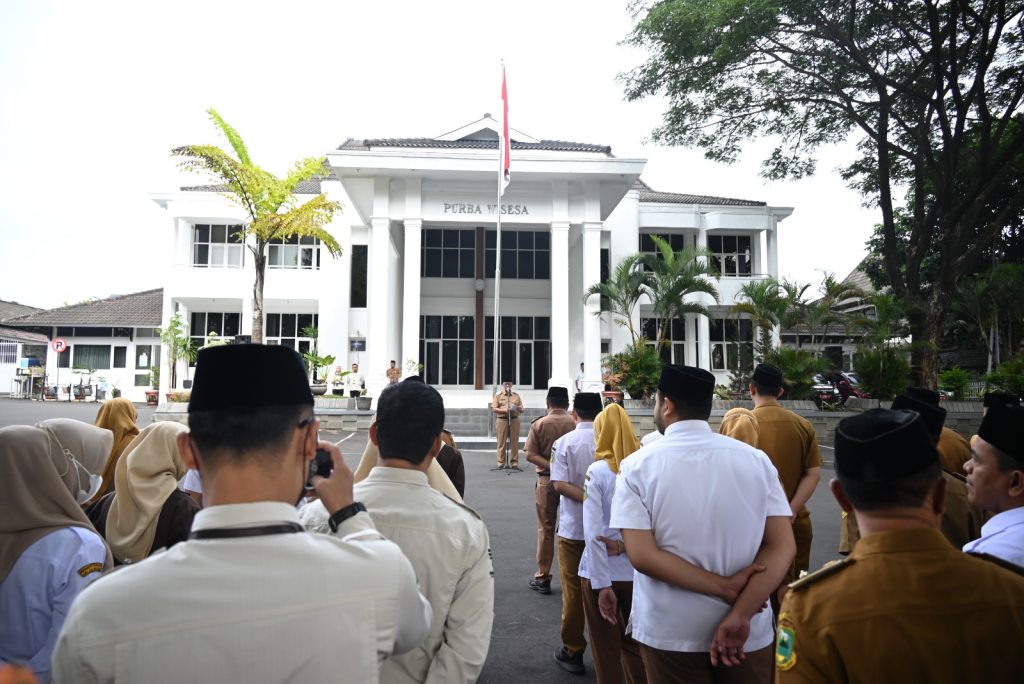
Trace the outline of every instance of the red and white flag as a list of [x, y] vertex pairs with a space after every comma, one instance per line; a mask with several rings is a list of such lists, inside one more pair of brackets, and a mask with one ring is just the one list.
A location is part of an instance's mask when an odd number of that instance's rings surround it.
[[503, 195], [510, 182], [510, 144], [508, 118], [508, 100], [507, 85], [504, 66], [502, 64], [502, 80], [501, 93], [503, 112], [502, 132], [499, 139], [501, 177], [499, 183], [499, 197]]

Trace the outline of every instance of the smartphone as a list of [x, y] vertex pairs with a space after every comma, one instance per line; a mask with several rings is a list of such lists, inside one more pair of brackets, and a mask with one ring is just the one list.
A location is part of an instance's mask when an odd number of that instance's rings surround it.
[[319, 475], [322, 477], [329, 477], [333, 468], [333, 462], [330, 453], [324, 449], [317, 449], [315, 457], [310, 462], [306, 485], [307, 490], [313, 488], [312, 479], [314, 475]]

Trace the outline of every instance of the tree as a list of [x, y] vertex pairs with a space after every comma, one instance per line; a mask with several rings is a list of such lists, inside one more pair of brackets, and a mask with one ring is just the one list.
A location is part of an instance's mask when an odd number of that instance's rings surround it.
[[606, 312], [611, 314], [614, 322], [627, 328], [631, 336], [631, 340], [635, 343], [639, 338], [634, 326], [632, 316], [640, 298], [647, 292], [652, 280], [651, 273], [644, 269], [641, 254], [635, 254], [626, 257], [617, 264], [610, 279], [590, 286], [583, 294], [584, 301], [597, 294], [601, 299], [600, 308], [596, 315]]
[[1019, 264], [1002, 264], [976, 276], [963, 279], [959, 285], [952, 312], [976, 328], [979, 335], [984, 342], [988, 357], [986, 372], [991, 373], [993, 366], [1001, 363], [1001, 331], [1006, 333], [1007, 345], [1012, 355], [1013, 330], [1024, 317], [1024, 306], [1021, 301], [1020, 285], [1024, 282], [1024, 268]]
[[191, 145], [174, 148], [171, 152], [172, 156], [180, 158], [179, 167], [185, 170], [205, 174], [225, 187], [225, 195], [240, 205], [247, 215], [247, 222], [243, 225], [241, 236], [253, 256], [254, 267], [252, 341], [259, 344], [263, 339], [263, 301], [267, 246], [275, 240], [297, 236], [317, 238], [333, 257], [341, 255], [341, 247], [325, 227], [341, 207], [340, 203], [329, 200], [323, 192], [300, 204], [294, 194], [299, 183], [323, 175], [326, 158], [308, 158], [298, 161], [284, 178], [279, 178], [253, 163], [241, 136], [212, 108], [206, 111], [234, 150], [236, 158], [214, 145]]
[[782, 325], [791, 301], [792, 292], [787, 290], [777, 279], [769, 277], [763, 279], [748, 281], [742, 285], [733, 308], [734, 312], [747, 315], [759, 332], [759, 339], [756, 344], [755, 355], [761, 359], [774, 347], [773, 334], [775, 328]]
[[[630, 42], [653, 53], [647, 62], [625, 76], [626, 96], [632, 100], [665, 93], [670, 107], [654, 136], [657, 141], [702, 147], [710, 160], [736, 161], [743, 141], [758, 135], [771, 136], [777, 144], [764, 162], [764, 174], [775, 180], [814, 173], [816, 148], [859, 135], [859, 157], [844, 170], [844, 177], [882, 212], [884, 265], [894, 294], [904, 302], [915, 343], [914, 362], [919, 382], [934, 387], [938, 368], [938, 346], [958, 279], [970, 272], [1024, 204], [1024, 183], [1013, 177], [1024, 150], [1024, 130], [1019, 117], [1024, 90], [1022, 17], [1024, 0], [961, 0], [957, 2], [862, 0], [668, 0], [639, 6]], [[897, 236], [898, 198], [908, 197], [906, 241]], [[935, 244], [939, 253], [934, 279], [924, 279], [921, 266]]]
[[175, 313], [165, 328], [157, 328], [156, 332], [167, 350], [167, 360], [170, 372], [170, 390], [177, 389], [177, 364], [179, 360], [192, 358], [191, 350], [193, 346], [189, 333], [180, 313]]
[[674, 251], [668, 241], [656, 235], [650, 235], [659, 252], [640, 255], [640, 261], [649, 272], [650, 279], [646, 284], [658, 330], [657, 338], [659, 346], [664, 345], [668, 334], [668, 329], [673, 319], [680, 318], [687, 314], [709, 315], [708, 307], [698, 302], [686, 301], [687, 295], [701, 293], [709, 295], [714, 301], [718, 302], [718, 292], [714, 282], [718, 277], [709, 260], [710, 253], [706, 249], [686, 248]]

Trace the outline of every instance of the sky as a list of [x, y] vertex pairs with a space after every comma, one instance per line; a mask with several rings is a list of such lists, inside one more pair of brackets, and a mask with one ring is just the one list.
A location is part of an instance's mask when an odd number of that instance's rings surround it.
[[436, 136], [498, 110], [501, 59], [507, 67], [511, 126], [534, 137], [611, 145], [614, 156], [649, 159], [642, 178], [656, 190], [752, 199], [795, 209], [779, 226], [780, 274], [802, 282], [819, 283], [824, 270], [843, 277], [860, 262], [872, 225], [880, 220], [840, 178], [836, 169], [854, 153], [852, 144], [822, 150], [816, 176], [797, 182], [765, 182], [758, 174], [769, 144], [752, 140], [739, 163], [727, 166], [704, 160], [701, 150], [658, 146], [648, 140], [666, 108], [663, 99], [626, 102], [618, 75], [644, 62], [644, 53], [622, 43], [633, 25], [626, 0], [371, 2], [117, 2], [34, 1], [5, 3], [0, 32], [0, 208], [0, 299], [47, 308], [88, 299], [161, 287], [152, 272], [164, 257], [152, 249], [158, 231], [169, 229], [150, 194], [204, 181], [179, 172], [168, 151], [181, 144], [215, 143], [224, 146], [204, 111], [213, 106], [242, 134], [256, 163], [280, 175], [298, 158], [322, 155], [349, 138]]

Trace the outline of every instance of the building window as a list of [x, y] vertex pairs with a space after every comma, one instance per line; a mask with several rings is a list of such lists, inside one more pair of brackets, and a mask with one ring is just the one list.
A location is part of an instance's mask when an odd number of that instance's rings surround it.
[[72, 366], [74, 369], [93, 370], [105, 370], [111, 368], [111, 345], [92, 345], [76, 344], [72, 346]]
[[194, 344], [198, 348], [205, 346], [212, 339], [227, 339], [231, 340], [240, 333], [240, 313], [202, 312], [192, 312], [190, 316], [190, 328], [191, 338]]
[[198, 267], [229, 268], [241, 268], [243, 263], [242, 225], [206, 224], [196, 224], [193, 228], [193, 256], [192, 265]]
[[752, 272], [751, 241], [751, 236], [719, 235], [708, 235], [708, 248], [712, 253], [711, 263], [718, 269], [720, 276], [750, 276]]
[[113, 350], [113, 363], [112, 368], [127, 368], [127, 346], [115, 346]]
[[18, 343], [13, 341], [4, 340], [0, 340], [0, 364], [13, 364], [18, 363]]
[[267, 265], [271, 268], [315, 270], [320, 269], [320, 242], [318, 238], [307, 236], [292, 236], [288, 238], [272, 240], [269, 244]]
[[425, 229], [423, 237], [423, 243], [421, 249], [421, 277], [462, 278], [475, 278], [476, 229]]
[[99, 338], [122, 337], [131, 337], [131, 328], [123, 327], [57, 327], [57, 337], [88, 337]]
[[652, 235], [668, 241], [673, 251], [679, 251], [688, 246], [693, 247], [696, 242], [691, 242], [687, 245], [686, 235], [681, 233], [662, 234], [660, 233], [643, 233], [639, 235], [639, 251], [643, 253], [660, 254], [660, 251], [655, 244]]
[[303, 353], [310, 351], [314, 339], [303, 332], [309, 332], [308, 328], [318, 326], [318, 315], [314, 313], [293, 314], [281, 313], [271, 313], [266, 315], [264, 334], [265, 343], [282, 345]]
[[71, 350], [69, 346], [68, 348], [58, 354], [58, 368], [71, 368]]
[[710, 341], [711, 363], [712, 370], [725, 371], [741, 368], [751, 368], [753, 364], [753, 327], [749, 319], [720, 318], [710, 318]]
[[[550, 279], [550, 233], [546, 231], [509, 231], [502, 231], [501, 268], [501, 278], [516, 279]], [[496, 247], [496, 231], [487, 230], [485, 234], [485, 277], [492, 279], [495, 275]]]
[[352, 245], [352, 253], [350, 303], [350, 308], [365, 308], [367, 304], [367, 275], [368, 245]]
[[151, 382], [151, 377], [149, 373], [145, 373], [141, 374], [135, 374], [133, 383], [135, 387], [148, 387]]
[[147, 370], [154, 366], [159, 367], [160, 345], [135, 345], [135, 370]]
[[[685, 319], [678, 318], [669, 321], [666, 337], [668, 344], [659, 350], [662, 360], [666, 363], [685, 364], [685, 352], [686, 330]], [[640, 318], [640, 333], [645, 337], [649, 346], [656, 346], [658, 337], [658, 318]]]
[[139, 327], [135, 329], [135, 338], [157, 338], [160, 336], [156, 333], [156, 329], [151, 327]]
[[475, 316], [441, 315], [420, 316], [420, 359], [424, 366], [423, 374], [425, 382], [432, 385], [475, 385], [475, 351], [474, 338]]
[[[499, 380], [503, 381], [508, 379], [520, 387], [539, 389], [545, 389], [550, 375], [550, 317], [512, 316], [502, 316], [500, 320], [500, 355]], [[485, 318], [485, 383], [492, 385], [494, 353], [493, 335], [494, 318], [489, 316]]]

